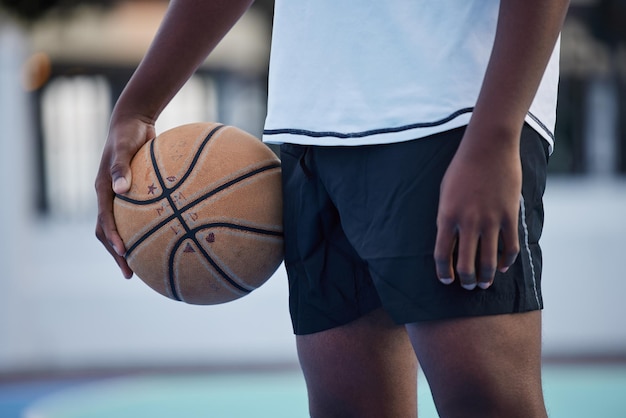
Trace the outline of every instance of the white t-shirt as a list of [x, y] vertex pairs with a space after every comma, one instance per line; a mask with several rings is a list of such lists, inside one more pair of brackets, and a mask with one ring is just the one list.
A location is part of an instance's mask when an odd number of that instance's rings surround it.
[[[325, 145], [359, 145], [389, 143], [411, 140], [466, 125], [476, 102], [494, 40], [499, 4], [498, 0], [388, 0], [382, 1], [360, 0], [276, 0], [270, 64], [268, 110], [263, 138], [265, 142]], [[526, 121], [553, 145], [557, 93], [559, 48], [557, 44]]]

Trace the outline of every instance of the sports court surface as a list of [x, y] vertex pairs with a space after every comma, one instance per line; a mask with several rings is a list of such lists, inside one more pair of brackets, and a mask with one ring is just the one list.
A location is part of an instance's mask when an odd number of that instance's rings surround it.
[[[270, 372], [199, 373], [181, 372], [164, 373], [147, 372], [105, 377], [78, 377], [30, 379], [0, 379], [0, 418], [143, 418], [172, 418], [219, 417], [229, 418], [252, 417], [293, 418], [308, 417], [304, 382], [298, 369]], [[549, 364], [544, 367], [544, 389], [550, 417], [576, 418], [581, 417], [626, 418], [626, 362], [610, 364]], [[420, 374], [419, 394], [421, 401], [419, 409], [420, 417], [437, 417], [427, 385]]]

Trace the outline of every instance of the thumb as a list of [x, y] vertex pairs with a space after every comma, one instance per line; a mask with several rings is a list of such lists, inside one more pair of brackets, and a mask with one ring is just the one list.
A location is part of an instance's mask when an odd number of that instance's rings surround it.
[[112, 165], [111, 169], [112, 187], [113, 191], [117, 194], [123, 194], [129, 191], [132, 181], [132, 174], [128, 163], [117, 162]]

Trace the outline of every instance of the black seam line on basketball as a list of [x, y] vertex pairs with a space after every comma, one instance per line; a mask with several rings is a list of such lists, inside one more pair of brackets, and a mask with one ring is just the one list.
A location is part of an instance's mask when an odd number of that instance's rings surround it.
[[[189, 229], [180, 212], [177, 208], [174, 201], [171, 196], [175, 188], [171, 190], [166, 188], [165, 184], [156, 160], [156, 156], [154, 150], [154, 146], [155, 140], [150, 145], [150, 156], [155, 174], [163, 192], [162, 193], [161, 198], [166, 198], [173, 212], [171, 217], [172, 219], [176, 218], [185, 230], [186, 232], [178, 243], [182, 243], [184, 241], [184, 237], [189, 234]], [[168, 279], [172, 295], [176, 300], [181, 301], [181, 299], [176, 289], [174, 279], [174, 258], [176, 253], [176, 249], [181, 245], [177, 244], [172, 251], [168, 263]], [[199, 151], [197, 151], [196, 156]]]
[[396, 133], [419, 128], [424, 128], [438, 126], [446, 123], [462, 115], [473, 111], [473, 107], [467, 107], [456, 111], [449, 115], [439, 120], [430, 122], [422, 122], [395, 127], [381, 128], [357, 132], [350, 132], [346, 133], [342, 132], [326, 131], [314, 131], [302, 129], [289, 128], [279, 129], [267, 129], [263, 131], [264, 135], [292, 134], [319, 138], [320, 137], [334, 137], [342, 139], [361, 138], [375, 135], [391, 133]]
[[245, 293], [249, 293], [252, 291], [244, 288], [233, 280], [212, 258], [204, 249], [200, 244], [195, 235], [196, 232], [205, 228], [196, 228], [193, 232], [191, 231], [182, 236], [176, 243], [171, 251], [168, 263], [168, 278], [173, 297], [177, 300], [182, 301], [182, 300], [176, 289], [176, 285], [174, 275], [174, 259], [180, 246], [188, 239], [192, 240], [202, 255], [216, 271], [224, 279], [232, 286]]
[[207, 135], [203, 141], [198, 148], [187, 170], [174, 186], [170, 189], [167, 189], [171, 192], [182, 186], [187, 178], [195, 167], [200, 157], [200, 155], [209, 141], [214, 135], [217, 131], [225, 127], [225, 125], [219, 125], [211, 130]]
[[[215, 194], [224, 189], [229, 187], [238, 182], [264, 171], [282, 167], [280, 163], [276, 162], [259, 168], [245, 174], [219, 186], [198, 198], [191, 204], [189, 204], [183, 207], [188, 210], [188, 206], [197, 203], [197, 201], [204, 199]], [[149, 200], [138, 200], [122, 195], [115, 195], [120, 199], [133, 204], [140, 205], [148, 205], [162, 200], [165, 196], [164, 194]], [[176, 189], [176, 188], [168, 189], [168, 192], [172, 192]]]
[[168, 201], [173, 211], [173, 215], [177, 218], [187, 233], [189, 232], [189, 228], [182, 215], [183, 210], [177, 208], [176, 203], [173, 199], [172, 196], [175, 190], [181, 186], [189, 175], [197, 163], [199, 157], [209, 140], [213, 137], [214, 133], [220, 129], [225, 125], [218, 125], [209, 132], [196, 151], [192, 160], [184, 175], [179, 180], [171, 189], [167, 188], [164, 180], [156, 161], [156, 156], [154, 150], [154, 145], [155, 141], [152, 141], [150, 148], [150, 156], [157, 179], [163, 191], [163, 194]]
[[[179, 240], [180, 244], [176, 244], [175, 248], [179, 247], [186, 238], [192, 240], [202, 255], [217, 272], [224, 279], [233, 287], [247, 294], [252, 291], [241, 286], [227, 273], [220, 267], [200, 243], [196, 237], [197, 233], [203, 230], [219, 227], [235, 229], [251, 232], [264, 235], [282, 236], [282, 233], [258, 228], [229, 223], [220, 222], [216, 223], [205, 224], [199, 227], [194, 228], [190, 230]], [[177, 296], [178, 300], [181, 300], [176, 291], [173, 270], [173, 256], [170, 257], [169, 272], [170, 285], [173, 294]]]
[[245, 293], [249, 293], [252, 291], [243, 287], [236, 282], [219, 266], [200, 244], [194, 234], [191, 238], [197, 246], [201, 253], [205, 258], [211, 265], [230, 285], [239, 290]]
[[[186, 232], [189, 233], [189, 228], [182, 215], [185, 209], [178, 208], [171, 196], [175, 191], [182, 184], [196, 164], [200, 154], [208, 142], [218, 130], [226, 125], [219, 125], [210, 131], [196, 151], [193, 159], [187, 171], [181, 178], [175, 186], [170, 189], [166, 187], [157, 162], [154, 147], [155, 141], [150, 142], [150, 154], [151, 162], [153, 166], [155, 174], [163, 192], [155, 201], [166, 198], [174, 214], [169, 216], [163, 221], [143, 236], [128, 249], [125, 256], [128, 256], [137, 246], [141, 242], [161, 227], [172, 220], [177, 219]], [[149, 204], [145, 201], [140, 204]]]
[[279, 237], [283, 237], [283, 232], [265, 229], [238, 224], [225, 222], [217, 222], [213, 223], [209, 223], [192, 229], [189, 232], [194, 234], [202, 230], [213, 228], [228, 228], [233, 229], [264, 235]]
[[[127, 257], [144, 241], [151, 235], [177, 217], [176, 211], [184, 212], [206, 198], [210, 197], [231, 186], [252, 176], [260, 173], [266, 171], [278, 168], [280, 168], [280, 163], [273, 163], [266, 166], [254, 170], [213, 189], [186, 205], [177, 210], [172, 205], [172, 210], [176, 212], [170, 215], [156, 225], [135, 241], [131, 246], [129, 246], [124, 256]], [[138, 205], [144, 204], [143, 201], [138, 201]], [[158, 199], [161, 200], [162, 196]]]
[[[172, 197], [172, 194], [175, 188], [169, 190], [167, 189], [159, 168], [157, 164], [156, 157], [154, 150], [154, 140], [150, 147], [150, 155], [155, 174], [160, 185], [163, 191], [162, 197], [164, 196], [167, 200], [173, 212], [172, 217], [178, 219], [179, 222], [184, 229], [186, 233], [189, 233], [189, 228], [183, 217], [180, 209], [176, 206], [175, 202]], [[196, 156], [201, 151], [200, 149], [196, 152]]]
[[280, 168], [280, 163], [276, 162], [267, 165], [251, 171], [240, 176], [217, 187], [202, 195], [191, 202], [185, 205], [180, 208], [181, 211], [185, 211], [202, 201], [238, 183], [263, 172], [266, 171], [278, 168]]
[[174, 278], [174, 259], [177, 253], [178, 248], [180, 247], [186, 238], [186, 233], [180, 240], [176, 242], [170, 253], [168, 261], [168, 278], [170, 289], [172, 293], [172, 296], [175, 300], [182, 301], [182, 300], [176, 289]]
[[150, 149], [151, 159], [160, 184], [162, 188], [162, 194], [154, 198], [147, 200], [136, 200], [123, 195], [115, 195], [120, 199], [127, 202], [139, 205], [147, 205], [158, 201], [173, 193], [176, 189], [182, 185], [197, 163], [197, 162], [202, 151], [208, 142], [214, 135], [219, 130], [225, 127], [227, 125], [218, 125], [210, 131], [199, 146], [191, 163], [186, 172], [172, 188], [167, 188], [164, 183], [154, 157], [154, 139], [150, 144]]
[[255, 233], [262, 235], [279, 236], [283, 236], [282, 232], [273, 231], [264, 229], [237, 224], [224, 222], [216, 222], [214, 223], [204, 224], [201, 226], [191, 229], [187, 234], [189, 239], [193, 240], [197, 247], [205, 258], [222, 277], [226, 280], [234, 287], [246, 293], [250, 293], [251, 290], [244, 288], [232, 279], [227, 273], [222, 270], [219, 266], [202, 246], [196, 237], [198, 232], [215, 228], [227, 228], [245, 231]]

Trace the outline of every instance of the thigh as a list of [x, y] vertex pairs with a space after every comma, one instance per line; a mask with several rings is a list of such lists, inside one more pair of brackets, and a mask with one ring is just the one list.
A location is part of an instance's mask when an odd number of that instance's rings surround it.
[[408, 324], [407, 329], [425, 375], [429, 383], [437, 409], [442, 417], [546, 417], [541, 385], [541, 315], [539, 311], [525, 313], [487, 316]]
[[298, 354], [307, 385], [311, 416], [328, 418], [337, 417], [382, 418], [417, 417], [417, 361], [405, 328], [395, 324], [384, 310], [379, 309], [346, 325], [317, 333], [297, 336]]
[[367, 264], [354, 249], [344, 233], [342, 221], [331, 197], [320, 180], [313, 160], [311, 147], [283, 144], [281, 150], [283, 185], [283, 214], [285, 253], [285, 262], [289, 283], [289, 304], [294, 332], [299, 335], [319, 332], [346, 324], [380, 307], [380, 300], [371, 279]]
[[362, 259], [366, 260], [368, 270], [382, 304], [398, 324], [463, 317], [504, 314], [537, 310], [543, 307], [540, 285], [542, 258], [539, 242], [543, 224], [543, 209], [542, 198], [546, 180], [547, 144], [530, 126], [524, 125], [520, 142], [523, 173], [522, 197], [518, 229], [521, 251], [514, 265], [505, 273], [497, 272], [494, 284], [488, 289], [469, 292], [457, 283], [445, 286], [437, 278], [433, 254], [437, 232], [436, 224], [441, 180], [464, 134], [464, 127], [404, 143], [351, 148], [317, 148], [315, 152], [319, 175], [339, 214], [343, 230], [351, 245]]

